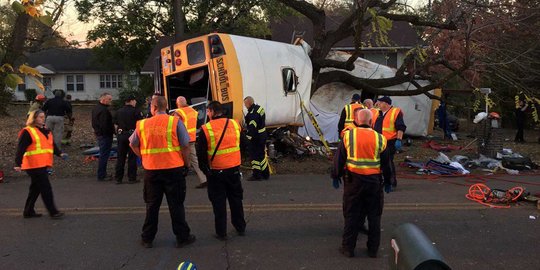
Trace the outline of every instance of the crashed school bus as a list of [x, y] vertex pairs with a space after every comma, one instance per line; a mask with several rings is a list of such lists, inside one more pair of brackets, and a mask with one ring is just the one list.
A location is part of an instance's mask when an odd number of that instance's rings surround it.
[[178, 96], [184, 96], [199, 112], [198, 126], [205, 122], [207, 101], [218, 101], [224, 105], [230, 117], [242, 122], [245, 109], [242, 100], [247, 96], [252, 96], [257, 104], [261, 105], [266, 111], [266, 126], [302, 125], [300, 101], [309, 102], [312, 76], [312, 66], [309, 56], [302, 46], [293, 45], [260, 39], [217, 33], [213, 33], [186, 40], [161, 49], [161, 56], [155, 60], [155, 94], [166, 96], [170, 110], [176, 108], [175, 101]]

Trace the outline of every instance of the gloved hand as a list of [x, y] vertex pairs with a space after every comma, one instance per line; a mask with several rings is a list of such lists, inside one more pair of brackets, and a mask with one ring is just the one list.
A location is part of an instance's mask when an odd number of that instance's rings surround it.
[[386, 184], [384, 187], [384, 191], [387, 193], [389, 193], [393, 191], [391, 184]]
[[333, 187], [336, 189], [340, 188], [339, 187], [341, 182], [342, 182], [340, 178], [334, 178], [332, 182]]
[[398, 138], [395, 142], [395, 149], [397, 150], [401, 150], [402, 146], [402, 141], [399, 139]]

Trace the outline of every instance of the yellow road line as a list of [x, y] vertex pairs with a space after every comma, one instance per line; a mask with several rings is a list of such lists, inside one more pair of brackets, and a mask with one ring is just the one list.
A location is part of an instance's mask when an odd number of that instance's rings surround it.
[[[385, 205], [384, 210], [387, 211], [431, 211], [454, 210], [470, 210], [485, 209], [488, 207], [472, 203], [390, 203]], [[286, 212], [323, 211], [342, 211], [342, 204], [256, 204], [254, 205], [244, 205], [245, 211], [258, 212]], [[145, 207], [89, 207], [87, 208], [62, 208], [61, 210], [73, 215], [98, 215], [121, 214], [145, 214]], [[209, 205], [194, 205], [186, 207], [186, 212], [191, 213], [205, 213], [212, 212], [212, 207]], [[0, 209], [0, 216], [8, 216], [21, 215], [22, 209], [12, 208]], [[159, 211], [164, 213], [168, 211], [166, 205]]]

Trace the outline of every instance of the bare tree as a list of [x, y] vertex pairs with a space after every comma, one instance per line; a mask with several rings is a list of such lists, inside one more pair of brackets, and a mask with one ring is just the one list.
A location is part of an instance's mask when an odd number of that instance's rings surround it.
[[[356, 1], [352, 7], [350, 12], [335, 30], [326, 30], [326, 14], [324, 10], [307, 1], [287, 0], [277, 0], [304, 15], [312, 22], [314, 41], [311, 57], [313, 65], [313, 73], [312, 96], [320, 86], [334, 82], [343, 82], [357, 88], [374, 94], [383, 95], [404, 96], [422, 94], [434, 97], [427, 92], [440, 87], [446, 82], [464, 72], [471, 64], [469, 51], [470, 43], [466, 39], [463, 45], [467, 55], [459, 65], [455, 66], [449, 61], [445, 59], [444, 51], [440, 51], [428, 57], [425, 56], [425, 50], [419, 46], [409, 52], [403, 63], [398, 69], [394, 77], [381, 79], [368, 79], [356, 77], [347, 72], [354, 69], [354, 63], [361, 54], [362, 44], [362, 37], [364, 29], [372, 24], [387, 21], [404, 21], [416, 26], [442, 31], [453, 31], [457, 30], [456, 20], [461, 19], [459, 14], [450, 14], [443, 20], [438, 21], [424, 20], [421, 16], [395, 12], [398, 0], [390, 0], [386, 2], [379, 0]], [[326, 59], [334, 44], [353, 35], [355, 50], [347, 61], [339, 61]], [[427, 71], [433, 66], [438, 66], [446, 69], [448, 73], [432, 81], [429, 85], [421, 86], [416, 83], [415, 79], [428, 77]], [[390, 91], [383, 88], [408, 82], [414, 84], [418, 89], [411, 91]], [[328, 67], [338, 69], [333, 71], [321, 73], [321, 69]], [[436, 35], [434, 30], [430, 34]]]

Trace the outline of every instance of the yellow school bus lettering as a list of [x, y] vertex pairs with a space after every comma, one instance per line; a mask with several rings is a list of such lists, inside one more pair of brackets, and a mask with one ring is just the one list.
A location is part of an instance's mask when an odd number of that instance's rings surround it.
[[229, 85], [226, 67], [225, 66], [225, 62], [223, 58], [224, 57], [219, 57], [216, 62], [218, 71], [218, 78], [221, 97], [221, 101], [224, 102], [228, 102], [229, 100], [229, 95], [228, 91]]

